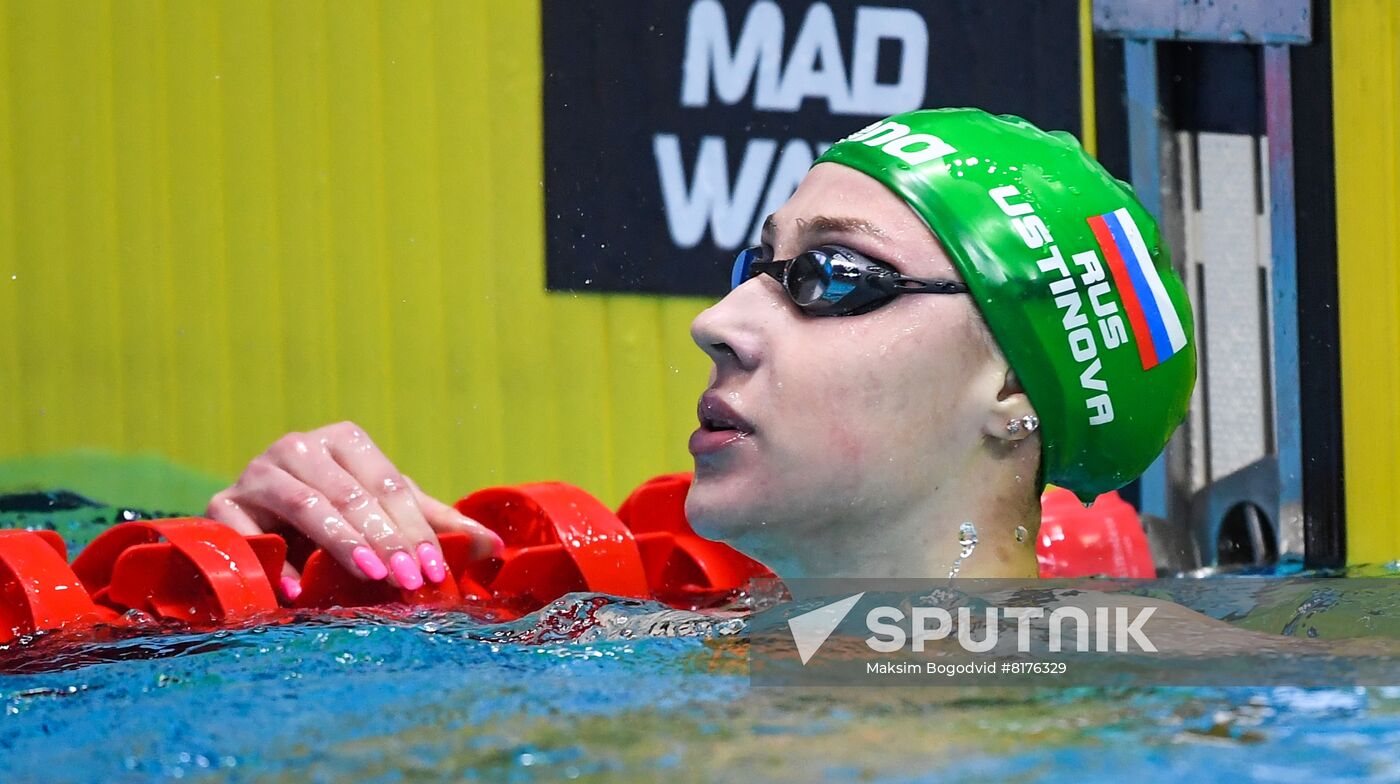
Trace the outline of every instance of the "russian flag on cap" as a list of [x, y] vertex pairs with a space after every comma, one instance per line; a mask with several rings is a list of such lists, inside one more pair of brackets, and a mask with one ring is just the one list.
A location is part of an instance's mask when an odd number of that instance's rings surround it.
[[1150, 369], [1165, 361], [1185, 347], [1187, 342], [1182, 322], [1171, 302], [1133, 219], [1126, 209], [1121, 208], [1110, 213], [1089, 217], [1087, 221], [1108, 264], [1128, 317], [1144, 370]]

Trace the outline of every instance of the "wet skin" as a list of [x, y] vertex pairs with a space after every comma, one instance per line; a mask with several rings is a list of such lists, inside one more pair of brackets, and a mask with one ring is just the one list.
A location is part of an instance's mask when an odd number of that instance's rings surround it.
[[[302, 533], [331, 554], [353, 574], [372, 580], [386, 579], [401, 587], [415, 589], [427, 582], [440, 582], [447, 577], [436, 533], [462, 532], [471, 536], [477, 557], [484, 556], [503, 547], [500, 537], [439, 500], [430, 497], [393, 465], [364, 430], [351, 422], [341, 422], [306, 433], [288, 433], [250, 463], [235, 484], [212, 497], [206, 515], [248, 535], [290, 527]], [[286, 565], [279, 586], [285, 598], [294, 599], [301, 592], [296, 569]]]
[[[978, 520], [986, 549], [962, 566], [964, 576], [1035, 576], [1033, 544], [1011, 538], [1015, 526], [1038, 524], [1038, 436], [1006, 433], [1006, 422], [1033, 412], [982, 325], [970, 296], [904, 296], [873, 312], [853, 317], [812, 318], [801, 313], [772, 278], [761, 276], [746, 282], [694, 320], [691, 335], [714, 362], [709, 388], [698, 407], [701, 426], [689, 441], [697, 473], [686, 511], [701, 532], [735, 541], [784, 575], [939, 574], [956, 557], [958, 524]], [[399, 471], [362, 428], [345, 421], [306, 433], [288, 433], [250, 463], [236, 483], [212, 498], [206, 514], [247, 534], [291, 526], [327, 550], [354, 574], [411, 588], [444, 579], [437, 533], [462, 531], [474, 537], [480, 557], [502, 546], [497, 536], [421, 490]], [[771, 257], [788, 258], [823, 243], [844, 244], [911, 277], [960, 279], [931, 232], [899, 198], [867, 175], [831, 163], [815, 166], [788, 202], [771, 217], [762, 237]], [[295, 570], [287, 566], [280, 588], [290, 598], [300, 591]]]
[[[1008, 382], [1006, 361], [981, 331], [980, 317], [971, 296], [906, 296], [865, 315], [821, 318], [804, 316], [772, 277], [760, 276], [747, 281], [693, 321], [692, 336], [714, 361], [710, 385], [700, 404], [701, 427], [691, 441], [696, 478], [686, 505], [689, 518], [703, 533], [740, 542], [759, 556], [803, 574], [895, 572], [921, 576], [940, 569], [946, 551], [956, 549], [956, 527], [964, 519], [1007, 531], [1030, 516], [1039, 438], [1012, 453], [1026, 435], [1006, 433], [1006, 421], [1033, 412], [1024, 394]], [[823, 243], [841, 244], [888, 264], [906, 276], [962, 280], [935, 237], [906, 204], [873, 178], [837, 164], [820, 164], [811, 171], [788, 202], [770, 218], [763, 233], [764, 257], [786, 259]], [[998, 544], [1005, 558], [1025, 560], [1010, 541]], [[888, 569], [871, 564], [850, 564], [849, 559], [891, 561]], [[912, 545], [922, 557], [895, 556]]]

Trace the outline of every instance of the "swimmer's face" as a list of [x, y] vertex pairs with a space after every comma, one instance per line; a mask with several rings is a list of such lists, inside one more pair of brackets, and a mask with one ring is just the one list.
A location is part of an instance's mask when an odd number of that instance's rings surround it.
[[[985, 336], [971, 295], [905, 295], [869, 313], [846, 317], [804, 316], [770, 275], [748, 280], [694, 320], [692, 337], [714, 361], [709, 390], [701, 402], [702, 428], [691, 441], [696, 478], [686, 504], [688, 516], [701, 532], [733, 538], [768, 525], [787, 538], [837, 522], [858, 526], [871, 517], [915, 507], [939, 485], [963, 477], [971, 456], [991, 429], [1006, 426], [992, 409], [1006, 379], [1006, 363]], [[960, 275], [929, 229], [900, 198], [869, 176], [839, 164], [822, 163], [813, 168], [787, 203], [774, 213], [762, 237], [766, 258], [788, 259], [822, 244], [845, 245], [908, 276], [961, 281]]]

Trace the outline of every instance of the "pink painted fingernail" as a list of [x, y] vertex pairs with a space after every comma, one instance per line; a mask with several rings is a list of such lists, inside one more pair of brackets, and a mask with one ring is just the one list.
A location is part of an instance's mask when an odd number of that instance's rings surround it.
[[295, 601], [302, 592], [302, 587], [297, 579], [287, 576], [282, 576], [280, 580], [280, 584], [283, 594], [288, 601]]
[[442, 583], [446, 577], [446, 570], [442, 555], [439, 549], [430, 543], [424, 542], [418, 545], [417, 552], [424, 576], [433, 583]]
[[352, 552], [352, 559], [356, 565], [366, 576], [373, 580], [383, 579], [388, 575], [388, 570], [380, 558], [368, 547], [363, 545], [355, 548]]
[[422, 573], [413, 558], [406, 551], [397, 551], [390, 558], [390, 566], [397, 580], [402, 588], [412, 591], [422, 587], [423, 583]]

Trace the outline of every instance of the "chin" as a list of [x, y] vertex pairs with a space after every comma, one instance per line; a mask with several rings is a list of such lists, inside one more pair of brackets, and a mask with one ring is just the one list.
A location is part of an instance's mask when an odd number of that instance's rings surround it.
[[717, 477], [707, 477], [698, 472], [686, 497], [685, 508], [687, 520], [695, 531], [705, 537], [718, 540], [728, 540], [742, 535], [751, 525], [756, 511], [751, 504], [743, 502], [742, 488], [731, 488]]
[[686, 515], [693, 529], [701, 536], [728, 544], [750, 557], [758, 560], [781, 577], [794, 577], [804, 575], [793, 558], [793, 544], [785, 537], [795, 531], [793, 519], [783, 517], [787, 507], [775, 509], [771, 502], [774, 494], [763, 492], [747, 482], [722, 482], [712, 477], [696, 479], [686, 498]]

